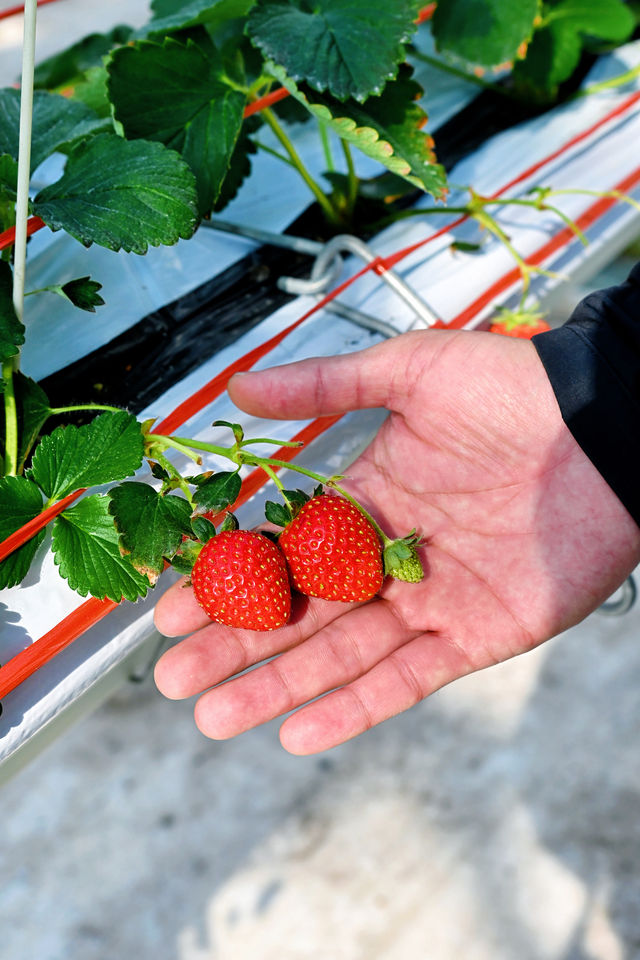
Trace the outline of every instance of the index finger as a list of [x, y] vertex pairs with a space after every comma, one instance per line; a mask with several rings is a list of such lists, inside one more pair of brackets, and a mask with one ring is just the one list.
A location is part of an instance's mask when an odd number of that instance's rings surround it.
[[231, 399], [239, 408], [253, 415], [283, 419], [298, 419], [339, 414], [358, 409], [382, 407], [392, 410], [401, 410], [412, 392], [412, 382], [415, 377], [421, 376], [445, 344], [453, 337], [460, 336], [459, 332], [433, 330], [407, 333], [386, 342], [349, 354], [310, 358], [284, 365], [235, 375], [229, 382], [228, 388]]

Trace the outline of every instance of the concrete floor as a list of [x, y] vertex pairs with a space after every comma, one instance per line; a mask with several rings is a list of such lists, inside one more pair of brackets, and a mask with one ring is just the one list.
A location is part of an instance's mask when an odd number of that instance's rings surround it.
[[[192, 725], [192, 704], [165, 702], [150, 682], [128, 686], [64, 737], [2, 789], [3, 839], [0, 848], [0, 956], [5, 960], [102, 960], [135, 956], [147, 960], [604, 960], [640, 959], [640, 740], [640, 611], [637, 607], [619, 620], [598, 615], [534, 652], [453, 685], [406, 714], [321, 757], [292, 758], [279, 747], [275, 723], [225, 744], [206, 741]], [[64, 31], [60, 30], [61, 3], [41, 9], [38, 53], [44, 55], [85, 33], [83, 16], [98, 30], [119, 21], [143, 22], [147, 3], [64, 0]], [[0, 84], [11, 82], [19, 71], [15, 20], [0, 25]]]
[[2, 789], [3, 842], [0, 848], [2, 957], [8, 960], [93, 960], [136, 956], [150, 960], [555, 960], [633, 960], [640, 957], [640, 763], [638, 759], [640, 650], [640, 609], [615, 619], [598, 614], [532, 653], [456, 683], [414, 709], [346, 745], [318, 757], [297, 759], [280, 749], [275, 723], [226, 743], [209, 742], [194, 728], [190, 704], [164, 701], [150, 682], [129, 686], [65, 736]]

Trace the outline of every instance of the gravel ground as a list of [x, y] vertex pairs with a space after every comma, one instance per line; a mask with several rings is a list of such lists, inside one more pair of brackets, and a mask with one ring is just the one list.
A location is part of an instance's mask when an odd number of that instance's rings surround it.
[[10, 960], [89, 960], [134, 956], [156, 960], [458, 960], [629, 960], [640, 957], [640, 818], [639, 732], [640, 612], [636, 608], [619, 619], [595, 614], [584, 623], [533, 652], [452, 685], [419, 706], [350, 743], [318, 757], [294, 758], [280, 749], [275, 723], [226, 743], [209, 742], [194, 728], [190, 704], [164, 701], [149, 681], [129, 686], [60, 740], [2, 789], [5, 830], [0, 852], [2, 956]]

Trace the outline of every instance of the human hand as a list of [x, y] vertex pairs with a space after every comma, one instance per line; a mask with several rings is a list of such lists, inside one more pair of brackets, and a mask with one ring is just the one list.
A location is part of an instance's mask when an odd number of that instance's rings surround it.
[[156, 682], [161, 692], [172, 699], [201, 694], [195, 705], [195, 721], [205, 735], [222, 740], [294, 710], [281, 727], [281, 744], [292, 753], [307, 754], [329, 748], [406, 709], [452, 680], [526, 651], [584, 618], [613, 592], [640, 560], [640, 530], [566, 428], [546, 375], [532, 343], [480, 332], [429, 331], [408, 334], [355, 354], [308, 360], [231, 379], [229, 392], [236, 405], [254, 415], [279, 418], [309, 418], [368, 407], [386, 407], [391, 413], [368, 448], [349, 469], [343, 485], [369, 510], [389, 536], [403, 536], [414, 526], [423, 536], [424, 581], [415, 585], [387, 579], [379, 595], [366, 604], [342, 604], [296, 596], [291, 622], [271, 634], [236, 630], [208, 621], [189, 590], [177, 583], [160, 598], [155, 611], [158, 630], [172, 637], [196, 631], [165, 653], [156, 665]]

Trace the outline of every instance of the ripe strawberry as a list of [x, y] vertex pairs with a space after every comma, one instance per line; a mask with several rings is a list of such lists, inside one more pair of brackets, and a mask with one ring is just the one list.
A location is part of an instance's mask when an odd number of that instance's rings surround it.
[[229, 530], [220, 532], [204, 545], [193, 567], [191, 579], [196, 599], [212, 620], [234, 627], [263, 631], [273, 630], [283, 626], [290, 619], [291, 597], [286, 564], [282, 553], [273, 542], [261, 534], [244, 530]]
[[518, 338], [530, 339], [537, 334], [549, 331], [551, 326], [542, 320], [535, 324], [528, 324], [520, 326], [509, 327], [502, 323], [495, 323], [490, 326], [490, 332]]
[[532, 309], [512, 311], [502, 307], [498, 312], [498, 318], [490, 324], [489, 330], [491, 332], [513, 337], [529, 339], [540, 333], [549, 331], [552, 327], [543, 319], [546, 314]]
[[378, 592], [383, 582], [382, 547], [378, 534], [361, 512], [347, 500], [341, 497], [321, 494], [309, 500], [280, 534], [279, 544], [286, 558], [293, 586], [302, 594], [337, 601], [361, 601], [370, 599]]

